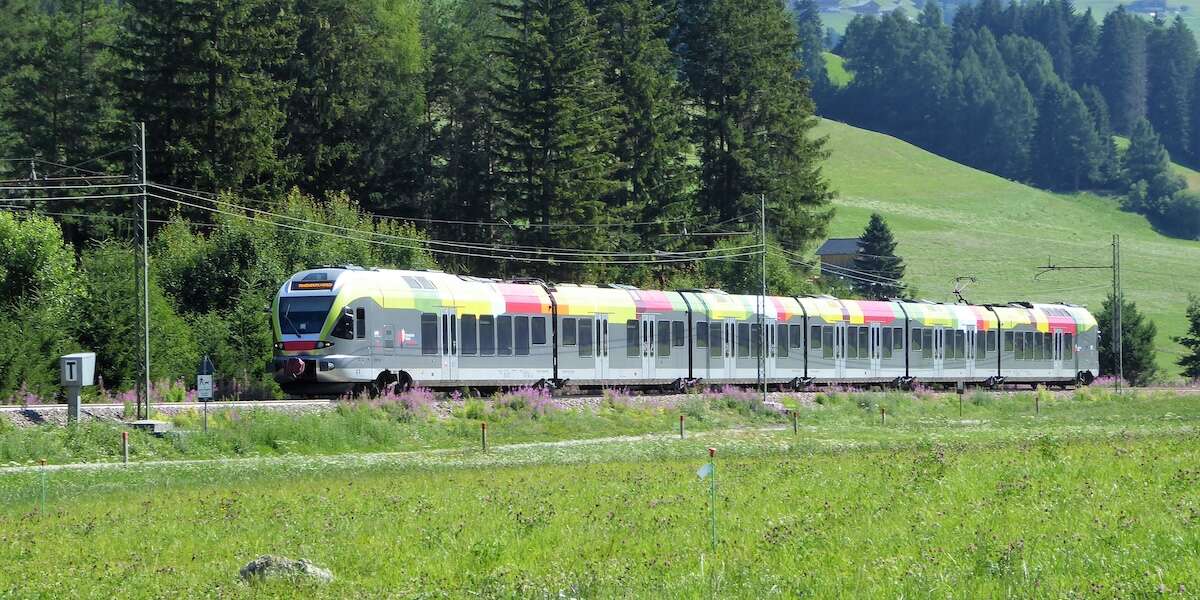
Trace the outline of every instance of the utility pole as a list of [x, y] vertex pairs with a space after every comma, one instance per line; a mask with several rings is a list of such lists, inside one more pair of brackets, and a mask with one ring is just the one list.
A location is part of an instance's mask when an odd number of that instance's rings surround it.
[[148, 220], [148, 209], [145, 126], [142, 121], [134, 128], [133, 161], [136, 183], [140, 184], [140, 226], [139, 230], [140, 252], [140, 265], [137, 288], [140, 293], [139, 322], [141, 338], [142, 364], [141, 375], [137, 384], [139, 388], [137, 412], [138, 419], [149, 419], [151, 398], [150, 319], [149, 286], [149, 264], [148, 245], [149, 241]]
[[767, 302], [766, 264], [767, 250], [766, 222], [765, 193], [760, 193], [760, 241], [761, 245], [760, 264], [760, 305], [759, 309], [760, 339], [758, 370], [763, 403], [767, 403], [767, 391], [766, 356], [769, 351], [767, 341], [769, 337], [766, 325], [765, 314]]
[[1119, 390], [1123, 383], [1123, 362], [1122, 313], [1123, 297], [1120, 273], [1120, 241], [1119, 234], [1113, 234], [1111, 243], [1112, 251], [1112, 261], [1110, 265], [1075, 265], [1067, 266], [1057, 265], [1049, 261], [1045, 266], [1040, 267], [1041, 271], [1034, 277], [1036, 279], [1046, 272], [1061, 270], [1092, 269], [1111, 269], [1112, 277], [1113, 316], [1111, 324], [1112, 348], [1116, 359], [1117, 375], [1118, 375], [1116, 385]]

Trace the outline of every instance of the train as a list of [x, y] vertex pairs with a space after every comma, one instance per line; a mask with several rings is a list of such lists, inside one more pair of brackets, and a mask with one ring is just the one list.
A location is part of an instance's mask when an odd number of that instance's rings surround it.
[[419, 386], [433, 389], [502, 388], [523, 386], [686, 390], [695, 386], [766, 384], [779, 390], [824, 385], [870, 386], [957, 385], [986, 386], [1090, 384], [1099, 372], [1097, 321], [1085, 307], [1064, 303], [955, 304], [908, 300], [872, 301], [818, 296], [793, 297], [733, 294], [714, 289], [648, 290], [620, 284], [553, 284], [534, 279], [502, 280], [427, 270], [393, 270], [344, 266], [301, 270], [283, 283], [270, 306], [275, 348], [269, 369], [285, 393], [300, 396], [333, 396]]

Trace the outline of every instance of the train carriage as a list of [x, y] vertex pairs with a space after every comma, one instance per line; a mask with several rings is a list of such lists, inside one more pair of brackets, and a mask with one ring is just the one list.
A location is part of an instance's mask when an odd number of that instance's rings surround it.
[[349, 267], [316, 269], [295, 274], [281, 288], [271, 308], [276, 350], [271, 366], [284, 391], [297, 394], [337, 394], [395, 383], [435, 387], [549, 385], [664, 387], [700, 382], [710, 384], [753, 384], [764, 378], [772, 386], [818, 383], [964, 382], [981, 384], [1090, 382], [1098, 371], [1098, 333], [1094, 317], [1083, 307], [1062, 304], [954, 305], [926, 302], [841, 300], [827, 296], [795, 298], [728, 294], [719, 290], [656, 291], [617, 285], [548, 285], [539, 281], [503, 281], [427, 271], [368, 270]]

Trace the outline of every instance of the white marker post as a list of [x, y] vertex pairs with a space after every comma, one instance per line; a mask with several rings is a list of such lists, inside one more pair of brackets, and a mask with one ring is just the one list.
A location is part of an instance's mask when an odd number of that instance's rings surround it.
[[715, 449], [711, 447], [707, 449], [711, 460], [704, 465], [697, 471], [697, 475], [702, 479], [711, 476], [710, 483], [711, 535], [712, 547], [715, 553], [717, 542], [717, 524], [716, 501]]
[[214, 369], [212, 363], [207, 355], [203, 359], [198, 370], [197, 381], [197, 398], [204, 405], [203, 414], [203, 430], [207, 434], [208, 424], [208, 402], [212, 400], [213, 396], [213, 375]]

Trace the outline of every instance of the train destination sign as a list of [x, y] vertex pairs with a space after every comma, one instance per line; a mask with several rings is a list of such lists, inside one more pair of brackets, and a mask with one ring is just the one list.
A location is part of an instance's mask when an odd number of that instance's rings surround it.
[[291, 287], [293, 291], [330, 290], [334, 288], [334, 281], [300, 281], [296, 282], [292, 282]]

